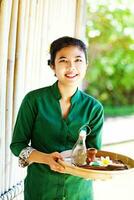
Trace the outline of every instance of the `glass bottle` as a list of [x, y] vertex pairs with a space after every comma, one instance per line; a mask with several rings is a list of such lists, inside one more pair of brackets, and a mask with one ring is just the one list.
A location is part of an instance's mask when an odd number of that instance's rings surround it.
[[85, 130], [81, 130], [79, 134], [79, 137], [77, 141], [72, 150], [72, 157], [71, 155], [72, 164], [79, 165], [77, 166], [85, 165], [86, 163], [87, 155], [87, 151], [85, 142], [86, 138], [86, 132]]

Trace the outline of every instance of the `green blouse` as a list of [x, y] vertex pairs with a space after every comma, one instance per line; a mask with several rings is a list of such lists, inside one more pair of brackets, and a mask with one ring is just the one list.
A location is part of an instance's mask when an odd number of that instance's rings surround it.
[[[12, 141], [10, 148], [14, 155], [18, 156], [22, 150], [28, 146], [31, 146], [36, 149], [42, 152], [49, 153], [57, 151], [60, 152], [71, 149], [74, 145], [78, 138], [79, 130], [83, 125], [88, 124], [92, 130], [90, 135], [87, 137], [86, 142], [87, 148], [94, 147], [100, 150], [101, 144], [101, 130], [103, 123], [103, 108], [101, 104], [97, 100], [81, 91], [77, 90], [71, 99], [71, 108], [68, 115], [66, 119], [63, 119], [62, 115], [59, 101], [61, 97], [57, 82], [50, 86], [32, 91], [27, 94], [22, 102], [17, 118], [14, 130]], [[65, 174], [58, 173], [51, 170], [48, 165], [42, 164], [34, 163], [29, 165], [27, 169], [27, 175], [25, 179], [24, 192], [25, 200], [92, 200], [93, 198], [92, 181], [77, 177]]]

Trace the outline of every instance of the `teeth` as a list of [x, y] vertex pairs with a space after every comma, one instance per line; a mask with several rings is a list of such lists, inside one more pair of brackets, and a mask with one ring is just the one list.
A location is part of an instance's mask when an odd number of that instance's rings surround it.
[[77, 74], [71, 75], [66, 74], [66, 76], [72, 78], [76, 76], [77, 76]]

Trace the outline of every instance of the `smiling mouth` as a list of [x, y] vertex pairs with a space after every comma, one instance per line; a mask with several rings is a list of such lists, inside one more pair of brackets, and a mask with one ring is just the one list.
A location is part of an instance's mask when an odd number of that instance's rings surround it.
[[78, 76], [78, 74], [65, 74], [66, 77], [70, 79], [74, 78]]

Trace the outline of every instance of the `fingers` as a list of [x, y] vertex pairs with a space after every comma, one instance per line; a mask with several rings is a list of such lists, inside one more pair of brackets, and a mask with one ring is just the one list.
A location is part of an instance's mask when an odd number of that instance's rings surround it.
[[55, 159], [56, 157], [56, 160], [60, 159], [63, 160], [63, 158], [61, 154], [57, 152], [53, 152], [55, 153], [52, 153], [52, 155]]
[[51, 170], [58, 172], [64, 172], [65, 168], [61, 165], [55, 162], [56, 163], [52, 163], [50, 166]]
[[63, 158], [60, 153], [56, 152], [52, 153], [50, 155], [50, 161], [49, 165], [51, 169], [52, 170], [57, 172], [64, 173], [65, 169], [64, 166], [63, 166], [57, 162], [59, 159], [63, 160]]

